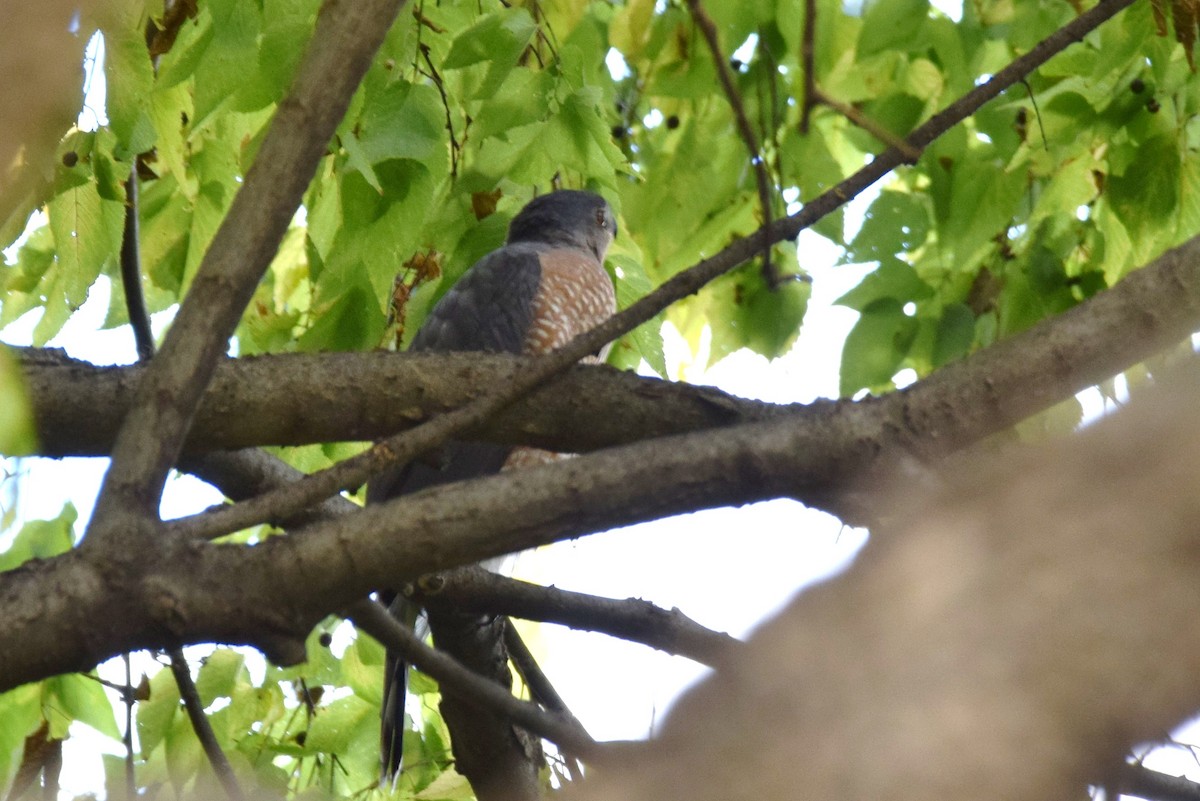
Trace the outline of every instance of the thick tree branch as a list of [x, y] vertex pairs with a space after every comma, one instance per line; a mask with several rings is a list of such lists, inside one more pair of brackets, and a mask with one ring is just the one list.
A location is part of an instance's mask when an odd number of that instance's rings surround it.
[[[527, 366], [529, 360], [503, 354], [375, 353], [360, 354], [286, 354], [222, 361], [205, 395], [184, 449], [189, 454], [267, 445], [294, 445], [335, 441], [371, 440], [414, 425], [479, 397], [489, 388], [514, 380]], [[554, 450], [579, 452], [650, 437], [765, 418], [788, 408], [741, 399], [713, 389], [647, 379], [606, 367], [578, 366], [487, 422], [479, 430], [504, 442], [520, 442]], [[39, 359], [40, 351], [25, 351], [22, 356], [39, 436], [40, 453], [47, 456], [106, 455], [144, 370], [138, 367], [97, 367], [82, 362]], [[589, 419], [589, 426], [578, 426], [578, 419]]]
[[[1200, 503], [1197, 495], [1200, 379], [1144, 399], [1075, 437], [955, 469], [927, 483], [924, 493], [907, 483], [890, 519], [844, 577], [803, 593], [752, 637], [739, 659], [680, 699], [650, 747], [567, 796], [573, 801], [749, 798], [772, 801], [797, 798], [906, 800], [985, 797], [1021, 801], [1079, 796], [1087, 783], [1111, 778], [1122, 791], [1130, 780], [1112, 769], [1133, 744], [1153, 739], [1195, 712], [1200, 668], [1200, 632], [1195, 625], [1195, 596], [1200, 574]], [[1157, 796], [1166, 786], [1159, 781], [1138, 791]], [[847, 752], [871, 755], [869, 759], [845, 761]]]
[[196, 406], [256, 284], [266, 269], [314, 171], [360, 80], [399, 9], [402, 0], [371, 0], [367, 2], [327, 1], [318, 16], [314, 34], [299, 67], [291, 92], [283, 101], [268, 128], [257, 157], [203, 259], [189, 293], [159, 353], [150, 366], [114, 446], [112, 467], [107, 472], [83, 548], [88, 550], [110, 544], [131, 557], [145, 537], [145, 522], [154, 518], [166, 473], [174, 464]]
[[[1200, 243], [1194, 240], [1172, 251], [1073, 309], [943, 369], [901, 393], [857, 403], [819, 404], [801, 410], [740, 401], [713, 391], [650, 381], [595, 368], [576, 368], [480, 432], [505, 441], [523, 441], [580, 451], [666, 433], [705, 430], [751, 420], [778, 420], [808, 432], [828, 456], [829, 464], [815, 463], [805, 483], [817, 491], [802, 499], [820, 507], [868, 460], [901, 446], [936, 458], [1043, 409], [1170, 346], [1200, 328]], [[371, 354], [322, 357], [278, 357], [229, 363], [218, 375], [220, 382], [197, 431], [212, 442], [244, 442], [254, 433], [237, 426], [241, 418], [260, 421], [261, 441], [290, 442], [361, 438], [462, 401], [476, 387], [503, 380], [523, 365], [500, 357]], [[98, 432], [120, 415], [136, 372], [67, 366], [38, 366], [27, 361], [27, 373], [42, 430], [51, 443], [60, 429], [84, 434], [88, 422]], [[89, 440], [100, 450], [105, 439], [102, 434]]]

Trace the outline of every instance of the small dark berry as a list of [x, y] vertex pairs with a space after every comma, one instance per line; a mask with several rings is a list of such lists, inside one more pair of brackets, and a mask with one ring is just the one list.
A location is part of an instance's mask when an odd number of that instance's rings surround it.
[[627, 129], [623, 126], [613, 126], [611, 130], [611, 134], [613, 138], [618, 139], [625, 137], [627, 133]]
[[1161, 107], [1159, 103], [1155, 98], [1152, 97], [1147, 101], [1146, 106], [1147, 110], [1151, 113], [1157, 113]]
[[78, 154], [73, 151], [65, 152], [62, 157], [62, 163], [69, 168], [75, 167], [78, 162]]
[[1130, 86], [1131, 91], [1136, 94], [1142, 93], [1146, 87], [1144, 81], [1139, 78], [1135, 78], [1131, 83]]
[[327, 648], [331, 645], [332, 637], [330, 633], [324, 631], [319, 637], [319, 642], [321, 646]]
[[679, 127], [680, 121], [677, 115], [672, 114], [666, 118], [666, 126], [669, 130], [673, 130]]

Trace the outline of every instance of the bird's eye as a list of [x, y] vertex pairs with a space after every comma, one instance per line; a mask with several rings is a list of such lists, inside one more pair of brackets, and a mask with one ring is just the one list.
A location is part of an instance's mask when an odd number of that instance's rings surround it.
[[605, 210], [602, 208], [596, 210], [596, 221], [599, 226], [605, 227], [606, 221], [606, 217]]

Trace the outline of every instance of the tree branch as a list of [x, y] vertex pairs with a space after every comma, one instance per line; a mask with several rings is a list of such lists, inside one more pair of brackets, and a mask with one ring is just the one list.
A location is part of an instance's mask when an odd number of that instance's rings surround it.
[[498, 684], [476, 675], [460, 665], [453, 658], [426, 645], [375, 602], [360, 601], [344, 613], [359, 629], [369, 634], [386, 646], [400, 652], [406, 661], [437, 680], [443, 692], [452, 694], [490, 712], [497, 710], [528, 731], [578, 753], [586, 755], [597, 753], [597, 745], [576, 722], [544, 711], [536, 705], [519, 699]]
[[1200, 801], [1200, 785], [1185, 778], [1172, 776], [1156, 771], [1150, 770], [1141, 765], [1123, 764], [1116, 785], [1117, 791], [1123, 795], [1130, 795], [1155, 801]]
[[[267, 445], [295, 445], [335, 441], [367, 441], [413, 426], [447, 410], [468, 404], [494, 387], [513, 380], [527, 369], [528, 359], [503, 354], [374, 352], [363, 354], [280, 354], [220, 362], [200, 407], [184, 450], [187, 455]], [[575, 453], [656, 436], [761, 419], [783, 413], [803, 413], [800, 407], [786, 407], [738, 398], [717, 390], [645, 378], [601, 366], [574, 366], [545, 386], [486, 422], [478, 431], [500, 441]], [[41, 351], [19, 350], [38, 432], [40, 453], [46, 456], [107, 455], [122, 416], [127, 412], [144, 369], [137, 367], [97, 367], [83, 362], [40, 359]], [[589, 419], [589, 426], [578, 426], [579, 419]]]
[[[575, 404], [601, 432], [606, 420], [617, 420], [616, 430], [639, 436], [658, 431], [708, 430], [703, 439], [714, 446], [738, 435], [732, 427], [718, 433], [711, 428], [741, 419], [755, 419], [803, 434], [817, 458], [788, 464], [801, 488], [791, 490], [808, 504], [854, 516], [845, 506], [844, 484], [879, 459], [905, 452], [936, 458], [1015, 423], [1178, 342], [1200, 326], [1200, 245], [1194, 239], [1126, 277], [1121, 283], [1069, 311], [947, 367], [905, 391], [857, 403], [821, 404], [788, 414], [775, 414], [769, 405], [749, 406], [712, 392], [687, 389], [577, 367], [564, 382], [591, 376], [629, 389], [609, 396], [594, 384], [563, 385], [563, 403]], [[364, 436], [372, 416], [355, 408], [353, 399], [371, 396], [371, 386], [403, 387], [405, 374], [419, 387], [429, 382], [431, 398], [439, 394], [435, 365], [485, 364], [485, 357], [432, 358], [419, 373], [384, 372], [391, 365], [404, 370], [412, 357], [358, 356], [331, 361], [331, 375], [346, 391], [333, 391], [316, 381], [306, 394], [303, 384], [311, 381], [315, 362], [298, 361], [290, 382], [269, 382], [280, 398], [301, 397], [299, 408], [312, 410], [311, 420], [326, 419], [320, 438], [329, 439]], [[603, 440], [582, 441], [562, 433], [575, 425], [575, 415], [550, 413], [559, 437], [543, 426], [536, 443], [582, 450], [604, 444]], [[56, 406], [46, 400], [44, 374], [34, 367], [28, 372], [38, 410]], [[335, 371], [362, 359], [380, 383], [362, 380], [362, 373]], [[528, 431], [551, 407], [529, 407], [525, 413]], [[262, 415], [263, 421], [281, 420], [288, 429], [299, 417], [280, 413]], [[238, 395], [230, 408], [252, 409], [254, 395]], [[657, 403], [678, 421], [675, 426], [651, 415]], [[659, 464], [666, 457], [660, 444], [646, 446], [661, 451], [638, 456]], [[389, 407], [407, 414], [409, 395], [401, 395]], [[343, 414], [350, 430], [339, 436], [327, 426], [335, 426]], [[697, 441], [697, 457], [703, 461], [714, 454]], [[653, 390], [654, 403], [638, 404], [638, 395]], [[608, 406], [588, 407], [589, 399], [609, 398]], [[463, 379], [504, 374], [466, 371]], [[502, 439], [522, 439], [501, 424]], [[538, 399], [553, 397], [557, 386], [539, 392]], [[379, 392], [378, 404], [388, 407], [387, 394]], [[211, 418], [218, 422], [224, 413], [216, 408]], [[77, 377], [74, 368], [61, 368]]]
[[242, 801], [245, 797], [233, 771], [232, 767], [217, 741], [204, 710], [197, 688], [191, 676], [188, 663], [181, 647], [172, 647], [168, 652], [170, 668], [184, 704], [185, 710], [204, 752], [230, 801]]
[[153, 520], [167, 473], [174, 464], [196, 406], [256, 284], [265, 271], [315, 169], [360, 80], [399, 9], [402, 0], [370, 0], [366, 2], [327, 1], [319, 12], [313, 37], [300, 64], [291, 92], [281, 103], [265, 135], [257, 156], [201, 263], [189, 293], [165, 339], [160, 354], [151, 364], [113, 448], [113, 463], [105, 478], [83, 547], [86, 551], [109, 544], [113, 555], [122, 552], [132, 559], [148, 535], [145, 522]]
[[497, 614], [529, 620], [565, 625], [572, 628], [599, 632], [652, 647], [670, 654], [685, 656], [716, 668], [736, 653], [741, 643], [733, 637], [703, 627], [677, 609], [667, 610], [640, 599], [611, 599], [534, 584], [497, 575], [475, 565], [439, 573], [432, 582], [427, 576], [415, 585], [414, 599], [426, 606], [444, 605], [461, 611]]
[[125, 186], [126, 196], [120, 258], [121, 284], [124, 292], [125, 303], [134, 337], [139, 360], [148, 362], [154, 354], [155, 346], [150, 319], [146, 308], [141, 281], [141, 267], [139, 237], [139, 204], [137, 162], [139, 157], [135, 156]]
[[[1200, 242], [1197, 238], [1079, 306], [942, 370], [904, 391], [868, 401], [821, 406], [803, 423], [787, 417], [618, 447], [543, 466], [412, 495], [248, 548], [169, 540], [146, 566], [143, 580], [113, 589], [80, 550], [9, 572], [0, 588], [0, 618], [7, 621], [2, 642], [23, 644], [0, 650], [0, 689], [45, 676], [85, 668], [124, 649], [207, 641], [253, 643], [281, 664], [303, 658], [302, 641], [310, 626], [330, 611], [346, 607], [375, 587], [396, 586], [423, 574], [605, 528], [682, 512], [785, 495], [853, 519], [871, 514], [874, 493], [851, 493], [889, 465], [951, 454], [1183, 339], [1200, 324]], [[109, 622], [100, 638], [92, 623], [97, 617]], [[60, 592], [45, 594], [47, 582]]]
[[[1200, 379], [1190, 380], [1154, 393], [1072, 438], [955, 467], [916, 492], [907, 481], [885, 527], [839, 580], [811, 588], [752, 636], [742, 657], [679, 699], [652, 745], [572, 793], [571, 801], [750, 798], [773, 801], [796, 798], [917, 800], [980, 797], [1025, 801], [1078, 796], [1089, 781], [1103, 780], [1133, 744], [1153, 738], [1195, 712], [1200, 651], [1194, 600], [1200, 573], [1200, 505], [1197, 501]], [[866, 760], [843, 760], [846, 753], [870, 754]]]
[[[721, 50], [717, 28], [700, 0], [688, 0], [688, 6], [709, 48], [720, 83], [734, 116], [736, 128], [747, 149], [751, 164], [755, 175], [764, 227], [769, 227], [773, 221], [771, 182], [759, 143], [747, 116], [744, 104], [732, 76], [729, 63]], [[770, 245], [762, 249], [762, 272], [767, 285], [775, 289], [783, 280], [772, 263]]]

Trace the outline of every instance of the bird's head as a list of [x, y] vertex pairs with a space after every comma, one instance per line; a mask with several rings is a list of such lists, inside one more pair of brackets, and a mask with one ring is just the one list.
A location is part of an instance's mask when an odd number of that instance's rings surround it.
[[607, 249], [617, 234], [617, 226], [612, 210], [603, 197], [590, 192], [575, 190], [560, 190], [534, 198], [514, 217], [509, 227], [508, 242], [538, 242], [556, 245], [565, 245], [594, 254], [598, 261], [603, 263]]

